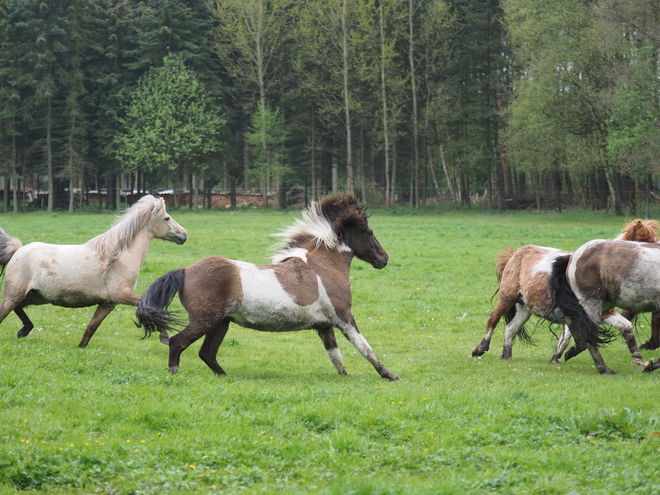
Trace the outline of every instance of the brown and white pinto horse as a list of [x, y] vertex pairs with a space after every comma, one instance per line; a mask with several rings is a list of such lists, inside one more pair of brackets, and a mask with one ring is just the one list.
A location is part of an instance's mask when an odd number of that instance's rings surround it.
[[320, 337], [331, 361], [340, 375], [346, 373], [333, 328], [338, 327], [344, 335], [373, 366], [381, 376], [390, 380], [399, 380], [398, 376], [392, 373], [383, 365], [358, 329], [351, 311], [352, 301], [349, 279], [350, 264], [354, 256], [367, 262], [377, 269], [385, 268], [389, 256], [379, 243], [368, 225], [367, 216], [352, 194], [325, 197], [303, 213], [303, 219], [280, 235], [285, 238], [280, 250], [273, 256], [271, 265], [259, 265], [217, 257], [206, 258], [188, 267], [172, 271], [156, 280], [147, 290], [136, 310], [139, 326], [145, 327], [145, 335], [170, 329], [177, 321], [173, 314], [166, 310], [177, 291], [189, 318], [188, 325], [179, 333], [170, 338], [169, 371], [174, 374], [178, 371], [181, 353], [195, 341], [206, 336], [198, 355], [218, 376], [225, 373], [215, 357], [231, 322], [252, 329], [274, 332], [315, 329]]
[[[551, 276], [551, 284], [553, 288], [553, 306], [563, 312], [569, 320], [575, 318], [580, 320], [581, 330], [593, 323], [599, 323], [603, 314], [616, 306], [634, 313], [660, 312], [660, 244], [613, 240], [593, 240], [580, 247], [563, 266], [558, 264]], [[632, 325], [626, 318], [620, 317], [607, 322], [621, 331], [626, 339], [630, 338], [634, 341]], [[565, 301], [575, 297], [580, 306], [570, 308], [570, 315], [564, 308]], [[653, 363], [647, 363], [644, 370], [651, 371], [654, 367]], [[606, 329], [599, 329], [601, 335], [605, 335]]]
[[[556, 309], [550, 312], [552, 301], [549, 280], [553, 264], [558, 258], [568, 258], [571, 253], [562, 250], [532, 245], [526, 245], [514, 251], [511, 247], [497, 257], [496, 273], [499, 283], [499, 298], [497, 306], [489, 318], [485, 335], [480, 344], [472, 350], [472, 356], [480, 356], [488, 351], [493, 331], [503, 315], [507, 322], [505, 332], [502, 359], [512, 359], [512, 347], [515, 336], [527, 341], [532, 341], [525, 329], [524, 325], [533, 314], [555, 323], [564, 323], [563, 314]], [[626, 224], [619, 237], [625, 239], [655, 242], [659, 240], [656, 231], [659, 225], [653, 220], [649, 221], [636, 219]], [[550, 362], [552, 365], [558, 363], [571, 338], [570, 328], [566, 325], [557, 345], [557, 349]], [[641, 363], [641, 357], [635, 343], [630, 349], [634, 361]], [[581, 352], [572, 347], [566, 354], [567, 360]], [[612, 309], [603, 317], [606, 322], [612, 317], [617, 317], [616, 310]], [[654, 328], [655, 336], [660, 325], [656, 322]]]

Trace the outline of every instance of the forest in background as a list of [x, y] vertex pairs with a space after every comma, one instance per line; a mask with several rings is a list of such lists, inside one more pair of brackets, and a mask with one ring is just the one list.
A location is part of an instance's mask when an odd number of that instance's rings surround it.
[[0, 0], [0, 187], [5, 211], [73, 209], [88, 205], [93, 190], [107, 208], [118, 208], [124, 193], [172, 190], [176, 207], [183, 192], [190, 192], [190, 207], [211, 205], [205, 198], [211, 190], [260, 194], [264, 205], [284, 208], [292, 196], [314, 198], [329, 192], [352, 191], [371, 205], [421, 207], [440, 204], [483, 205], [492, 208], [561, 208], [575, 206], [639, 215], [658, 199], [659, 94], [660, 4], [658, 0], [335, 0], [142, 0]]

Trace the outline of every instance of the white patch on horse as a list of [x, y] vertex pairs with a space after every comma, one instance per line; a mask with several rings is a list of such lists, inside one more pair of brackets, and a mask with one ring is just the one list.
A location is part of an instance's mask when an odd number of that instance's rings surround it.
[[335, 325], [339, 323], [333, 306], [321, 281], [317, 275], [319, 298], [312, 304], [305, 306], [298, 305], [291, 295], [287, 293], [278, 281], [274, 270], [269, 268], [264, 269], [250, 263], [233, 261], [239, 269], [243, 295], [243, 299], [239, 308], [235, 311], [229, 313], [228, 317], [239, 325], [249, 328], [266, 331], [292, 331], [313, 328], [317, 322], [331, 320]]
[[540, 272], [545, 273], [551, 273], [553, 264], [556, 259], [560, 256], [564, 254], [570, 254], [562, 250], [557, 249], [553, 248], [541, 248], [546, 249], [550, 252], [543, 257], [539, 262], [535, 264], [533, 269], [531, 273], [532, 276]]
[[344, 243], [342, 242], [340, 242], [337, 246], [337, 251], [342, 252], [351, 253], [353, 252], [351, 248]]
[[275, 255], [271, 258], [273, 264], [281, 263], [283, 261], [290, 258], [295, 257], [302, 259], [307, 264], [307, 258], [308, 250], [303, 248], [292, 248], [281, 252]]

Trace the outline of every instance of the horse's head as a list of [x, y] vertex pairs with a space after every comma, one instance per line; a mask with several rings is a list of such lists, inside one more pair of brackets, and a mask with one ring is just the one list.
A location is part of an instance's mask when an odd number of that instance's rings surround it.
[[[180, 245], [185, 243], [187, 239], [187, 231], [173, 219], [166, 211], [165, 202], [163, 198], [155, 198], [151, 197], [155, 205], [150, 221], [150, 226], [153, 237], [173, 242]], [[146, 196], [139, 201], [141, 201], [148, 196]]]
[[386, 266], [389, 258], [388, 254], [383, 248], [368, 225], [368, 217], [364, 208], [359, 207], [355, 196], [351, 194], [346, 194], [336, 197], [328, 197], [322, 200], [320, 207], [341, 242], [349, 248], [356, 257], [371, 264], [375, 269], [380, 269]]

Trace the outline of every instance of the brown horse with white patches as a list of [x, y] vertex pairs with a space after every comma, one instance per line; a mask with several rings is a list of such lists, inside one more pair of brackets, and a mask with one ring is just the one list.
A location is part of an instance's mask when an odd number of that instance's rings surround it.
[[[563, 303], [567, 299], [575, 298], [580, 305], [573, 310], [571, 317], [581, 318], [581, 328], [599, 322], [603, 314], [616, 306], [634, 313], [653, 312], [660, 312], [660, 243], [643, 243], [615, 240], [593, 240], [583, 245], [551, 275], [551, 284], [553, 288], [553, 305], [566, 314]], [[627, 319], [621, 317], [608, 323], [617, 328], [626, 336], [632, 335], [632, 325]], [[645, 371], [652, 371], [655, 367], [652, 362], [645, 365]]]
[[[496, 270], [499, 283], [499, 300], [487, 323], [486, 333], [480, 344], [472, 350], [472, 356], [480, 356], [488, 351], [493, 332], [503, 315], [507, 322], [501, 359], [512, 359], [512, 346], [515, 336], [527, 341], [532, 341], [525, 329], [524, 325], [533, 314], [555, 323], [564, 323], [563, 314], [557, 310], [550, 311], [552, 301], [549, 280], [554, 262], [560, 258], [568, 258], [571, 253], [562, 250], [532, 245], [526, 245], [515, 251], [510, 247], [498, 256]], [[657, 230], [659, 224], [653, 220], [642, 220], [636, 219], [626, 224], [618, 238], [630, 240], [640, 240], [650, 242], [658, 242]], [[570, 329], [566, 325], [550, 363], [556, 365], [571, 339]], [[641, 357], [635, 343], [628, 336], [627, 341], [635, 362], [641, 363]], [[573, 346], [565, 355], [567, 360], [581, 352], [586, 346], [580, 345], [579, 350]], [[618, 313], [612, 308], [607, 314], [603, 315], [604, 321], [618, 317]], [[654, 337], [660, 327], [659, 322], [654, 319]]]
[[139, 326], [143, 326], [147, 335], [155, 331], [165, 332], [178, 322], [171, 312], [166, 310], [177, 292], [188, 315], [188, 325], [179, 333], [170, 338], [169, 372], [178, 373], [180, 354], [199, 338], [205, 337], [199, 352], [200, 357], [218, 376], [225, 373], [215, 357], [231, 322], [252, 329], [275, 332], [313, 329], [317, 331], [334, 366], [341, 375], [346, 373], [333, 329], [338, 327], [344, 335], [373, 366], [381, 376], [390, 380], [399, 380], [398, 376], [392, 373], [382, 364], [358, 329], [351, 311], [352, 301], [349, 278], [350, 265], [354, 256], [367, 262], [379, 270], [388, 263], [388, 254], [379, 243], [368, 225], [367, 216], [352, 194], [325, 197], [303, 213], [303, 219], [281, 234], [284, 242], [270, 265], [259, 265], [217, 257], [206, 258], [188, 267], [172, 271], [156, 280], [147, 290], [136, 310]]

